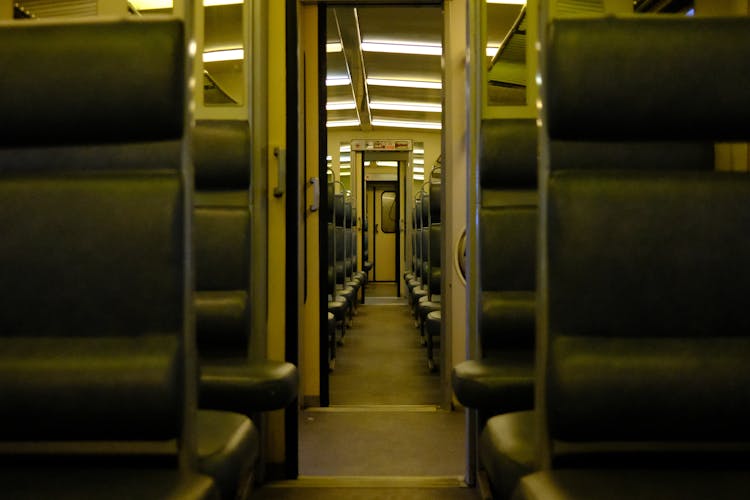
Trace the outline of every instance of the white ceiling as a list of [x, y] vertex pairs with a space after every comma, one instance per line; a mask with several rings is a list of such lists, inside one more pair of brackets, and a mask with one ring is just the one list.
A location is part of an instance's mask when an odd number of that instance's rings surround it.
[[[443, 23], [441, 6], [385, 7], [381, 6], [347, 7], [336, 6], [327, 8], [327, 109], [327, 123], [329, 127], [345, 126], [350, 129], [366, 131], [397, 127], [441, 129], [442, 73], [442, 45]], [[488, 45], [493, 51], [499, 46], [518, 17], [522, 5], [488, 4]], [[488, 65], [491, 59], [492, 52], [487, 59]]]

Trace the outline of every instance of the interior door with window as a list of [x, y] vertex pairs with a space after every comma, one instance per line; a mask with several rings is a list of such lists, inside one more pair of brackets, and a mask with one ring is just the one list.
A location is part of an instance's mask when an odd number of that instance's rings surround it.
[[372, 195], [373, 206], [372, 211], [374, 219], [373, 229], [374, 233], [372, 253], [374, 257], [373, 263], [374, 281], [383, 282], [393, 282], [397, 281], [396, 272], [398, 220], [398, 187], [396, 183], [379, 183], [373, 186]]

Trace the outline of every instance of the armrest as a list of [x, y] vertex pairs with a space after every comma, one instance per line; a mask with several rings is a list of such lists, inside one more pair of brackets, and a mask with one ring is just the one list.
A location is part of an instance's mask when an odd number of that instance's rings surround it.
[[481, 360], [467, 360], [455, 366], [452, 371], [452, 387], [459, 402], [466, 407], [492, 412], [493, 414], [506, 413], [511, 411], [528, 410], [533, 408], [534, 390], [534, 374], [533, 351], [504, 353]]
[[298, 370], [293, 364], [279, 361], [257, 360], [235, 365], [201, 364], [199, 408], [233, 411], [247, 415], [257, 412], [283, 409], [296, 399], [298, 391]]

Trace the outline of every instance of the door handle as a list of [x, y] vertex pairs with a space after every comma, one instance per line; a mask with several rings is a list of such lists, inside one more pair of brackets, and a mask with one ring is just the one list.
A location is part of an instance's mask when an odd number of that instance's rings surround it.
[[318, 210], [320, 205], [320, 180], [317, 176], [310, 179], [310, 183], [313, 187], [313, 198], [312, 202], [310, 206], [310, 211], [314, 212]]
[[374, 233], [378, 233], [378, 225], [376, 222], [374, 225]]
[[277, 173], [278, 171], [277, 185], [274, 189], [273, 193], [274, 197], [280, 197], [284, 195], [286, 184], [286, 150], [275, 146], [274, 151], [274, 155], [277, 159]]

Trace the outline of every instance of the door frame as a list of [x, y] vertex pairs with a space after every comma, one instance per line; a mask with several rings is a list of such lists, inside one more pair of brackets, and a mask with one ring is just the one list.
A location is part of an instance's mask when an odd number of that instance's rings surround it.
[[[444, 210], [443, 262], [451, 262], [454, 245], [471, 219], [468, 215], [470, 202], [468, 196], [469, 172], [474, 165], [469, 147], [473, 141], [468, 130], [473, 117], [469, 112], [469, 104], [466, 98], [466, 86], [473, 83], [464, 64], [469, 43], [469, 23], [473, 2], [466, 0], [413, 0], [401, 3], [390, 0], [301, 0], [301, 5], [308, 7], [317, 6], [319, 46], [325, 44], [325, 19], [327, 7], [338, 5], [401, 5], [406, 6], [429, 5], [442, 7], [444, 24], [443, 109], [442, 156], [451, 169], [443, 174], [446, 185], [441, 203]], [[452, 318], [442, 326], [441, 343], [444, 347], [441, 365], [444, 390], [441, 407], [447, 410], [454, 406], [450, 384], [450, 366], [466, 358], [465, 338], [467, 327], [467, 290], [454, 269], [448, 268], [443, 278], [445, 308]], [[325, 127], [325, 53], [320, 53], [319, 92], [320, 155], [319, 179], [326, 179], [327, 131]], [[472, 450], [476, 448], [471, 436], [467, 434], [467, 468], [465, 479], [468, 484], [474, 485], [474, 463]], [[399, 237], [403, 231], [405, 236], [401, 238], [399, 263], [405, 258], [410, 230], [409, 221], [402, 219], [399, 225]], [[320, 316], [320, 345], [327, 328], [327, 306], [321, 299]], [[325, 401], [323, 389], [328, 377], [327, 363], [320, 363], [320, 403]], [[319, 235], [321, 254], [320, 262], [324, 262], [327, 239], [323, 237], [327, 228], [321, 221]], [[399, 201], [407, 200], [412, 188], [405, 183], [400, 186]], [[321, 197], [321, 210], [325, 213], [325, 197]], [[327, 290], [321, 285], [321, 298], [327, 296]], [[399, 207], [409, 215], [408, 203]], [[326, 353], [321, 350], [321, 360]]]

